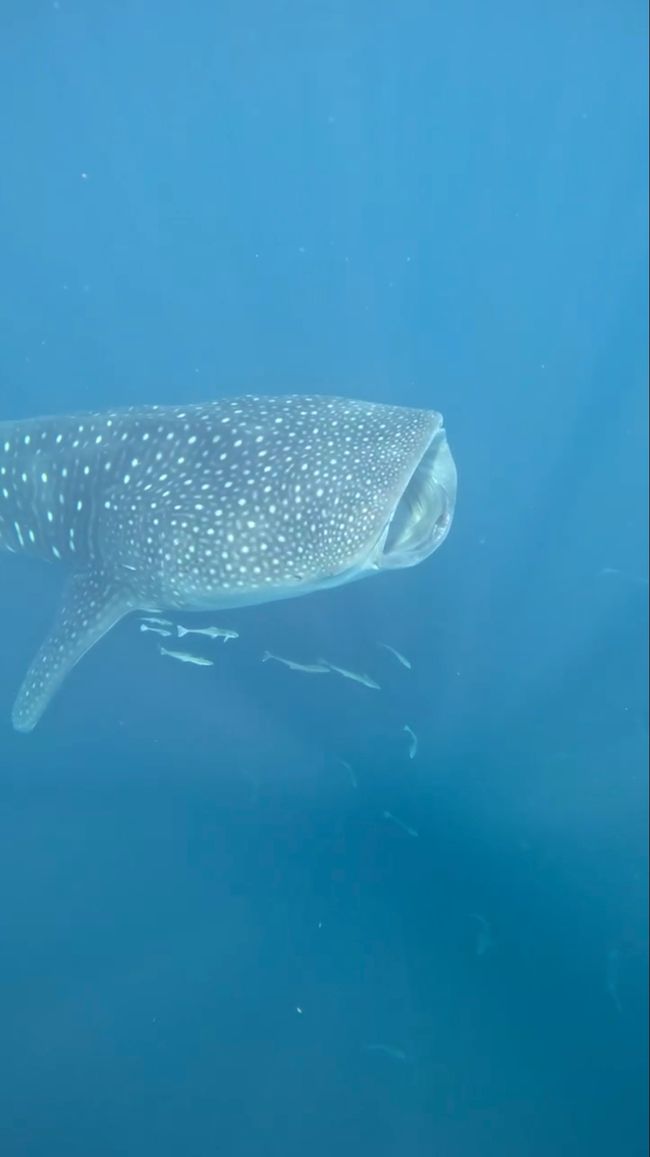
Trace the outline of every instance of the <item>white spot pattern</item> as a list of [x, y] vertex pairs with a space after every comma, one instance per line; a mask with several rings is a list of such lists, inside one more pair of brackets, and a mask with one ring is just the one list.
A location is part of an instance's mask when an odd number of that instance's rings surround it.
[[137, 409], [3, 425], [0, 458], [6, 485], [0, 498], [0, 544], [53, 558], [81, 553], [112, 567], [119, 563], [133, 568], [136, 592], [177, 606], [208, 605], [214, 595], [255, 596], [271, 589], [327, 580], [354, 565], [375, 540], [432, 431], [432, 413], [326, 397], [291, 396], [275, 398], [246, 397], [199, 406]]

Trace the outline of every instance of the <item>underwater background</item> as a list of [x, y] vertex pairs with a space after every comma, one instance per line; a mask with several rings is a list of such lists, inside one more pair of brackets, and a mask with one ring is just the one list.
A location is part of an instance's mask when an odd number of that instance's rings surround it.
[[[197, 668], [160, 659], [157, 638], [126, 619], [82, 661], [31, 736], [11, 731], [11, 701], [57, 603], [62, 577], [55, 568], [0, 555], [0, 1153], [5, 1157], [356, 1155], [379, 1157], [636, 1157], [647, 1152], [647, 505], [647, 7], [636, 0], [559, 3], [289, 0], [258, 4], [127, 0], [5, 0], [0, 7], [0, 420], [140, 403], [186, 403], [245, 393], [319, 392], [440, 409], [459, 470], [458, 508], [448, 541], [422, 566], [299, 600], [192, 619], [235, 629], [239, 639], [194, 641], [215, 666]], [[266, 649], [302, 662], [321, 656], [378, 680], [382, 690], [260, 662]]]

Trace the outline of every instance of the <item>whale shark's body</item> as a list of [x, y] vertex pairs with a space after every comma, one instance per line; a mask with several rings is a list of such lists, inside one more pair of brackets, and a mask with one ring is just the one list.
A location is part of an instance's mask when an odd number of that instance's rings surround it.
[[242, 606], [295, 596], [347, 582], [381, 570], [414, 565], [432, 553], [446, 537], [454, 512], [457, 475], [439, 413], [324, 396], [246, 397], [184, 407], [149, 407], [0, 423], [0, 548], [65, 563], [71, 575], [53, 627], [30, 667], [15, 702], [12, 719], [17, 730], [31, 731], [72, 666], [122, 617], [132, 611], [207, 610]]

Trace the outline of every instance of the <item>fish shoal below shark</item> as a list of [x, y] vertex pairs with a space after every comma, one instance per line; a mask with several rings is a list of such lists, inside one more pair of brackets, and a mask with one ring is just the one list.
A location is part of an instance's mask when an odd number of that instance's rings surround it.
[[289, 598], [336, 586], [379, 572], [416, 565], [438, 548], [447, 536], [455, 509], [457, 477], [441, 415], [434, 411], [326, 396], [291, 395], [274, 397], [247, 396], [188, 406], [154, 406], [0, 422], [0, 549], [62, 563], [69, 575], [52, 627], [29, 668], [13, 705], [12, 722], [18, 731], [31, 731], [71, 669], [112, 626], [130, 612], [213, 611]]

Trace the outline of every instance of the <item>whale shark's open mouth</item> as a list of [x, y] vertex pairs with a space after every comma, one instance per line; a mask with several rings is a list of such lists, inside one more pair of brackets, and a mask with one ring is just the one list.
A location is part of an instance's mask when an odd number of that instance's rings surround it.
[[410, 478], [385, 529], [376, 558], [377, 569], [394, 569], [416, 565], [437, 549], [447, 536], [454, 514], [457, 484], [456, 467], [440, 420], [440, 424]]

